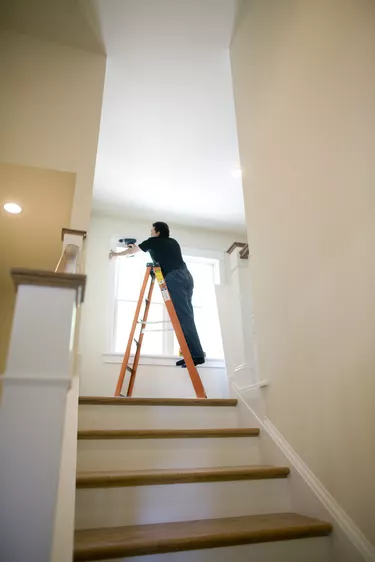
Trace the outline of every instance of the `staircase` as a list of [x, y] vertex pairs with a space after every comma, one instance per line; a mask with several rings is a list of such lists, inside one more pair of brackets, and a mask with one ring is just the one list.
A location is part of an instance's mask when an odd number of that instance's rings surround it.
[[76, 524], [74, 561], [113, 560], [128, 560], [147, 562], [242, 562], [329, 562], [331, 544], [328, 536], [332, 529], [331, 524], [291, 512], [288, 485], [289, 468], [284, 466], [262, 466], [259, 443], [260, 433], [258, 428], [240, 428], [234, 399], [160, 399], [81, 397], [79, 415], [77, 491], [76, 500]]

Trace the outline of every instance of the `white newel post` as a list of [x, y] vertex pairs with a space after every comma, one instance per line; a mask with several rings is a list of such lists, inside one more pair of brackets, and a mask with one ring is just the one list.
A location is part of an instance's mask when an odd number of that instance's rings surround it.
[[243, 356], [242, 361], [237, 364], [233, 376], [235, 384], [242, 389], [259, 383], [259, 374], [256, 342], [255, 321], [253, 309], [250, 272], [249, 263], [249, 259], [241, 259], [239, 250], [235, 250], [229, 256], [229, 281], [232, 293], [233, 300], [240, 311], [239, 320], [241, 328]]
[[0, 410], [0, 562], [50, 562], [52, 544], [66, 399], [71, 380], [72, 353], [76, 307], [83, 299], [85, 276], [81, 275], [24, 270], [13, 270], [12, 275], [18, 291], [6, 374], [3, 378], [3, 389]]
[[56, 269], [56, 271], [67, 273], [79, 273], [81, 264], [83, 243], [86, 237], [86, 231], [69, 229], [63, 227], [61, 237], [63, 243], [62, 254]]

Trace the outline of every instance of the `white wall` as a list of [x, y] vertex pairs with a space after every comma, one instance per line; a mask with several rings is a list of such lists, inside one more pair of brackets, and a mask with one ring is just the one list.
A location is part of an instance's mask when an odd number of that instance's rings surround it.
[[375, 461], [375, 348], [374, 344], [375, 324], [375, 178], [374, 155], [375, 139], [374, 68], [375, 46], [375, 5], [371, 0], [261, 1], [246, 0], [243, 5], [231, 48], [231, 54], [241, 161], [244, 172], [244, 193], [251, 258], [251, 269], [258, 337], [261, 377], [270, 380], [264, 395], [267, 416], [368, 538], [375, 544], [375, 489], [373, 476]]
[[0, 65], [1, 85], [0, 108], [0, 161], [76, 173], [76, 182], [71, 221], [71, 228], [86, 229], [89, 223], [95, 162], [99, 129], [106, 60], [104, 56], [7, 31], [0, 31]]
[[[148, 237], [151, 227], [151, 223], [135, 222], [128, 218], [92, 216], [88, 237], [86, 270], [88, 277], [87, 291], [82, 314], [80, 338], [80, 394], [85, 395], [113, 395], [120, 369], [120, 364], [104, 363], [103, 355], [108, 351], [108, 332], [110, 327], [113, 292], [113, 266], [107, 257], [113, 240], [124, 236], [137, 238], [138, 242]], [[141, 365], [138, 372], [134, 395], [146, 395], [177, 396], [181, 394], [194, 396], [186, 370], [165, 366], [158, 367]], [[241, 240], [241, 235], [206, 230], [188, 229], [171, 225], [171, 235], [177, 239], [183, 248], [197, 249], [204, 253], [208, 251], [213, 252], [224, 261], [226, 251], [234, 240]], [[201, 368], [202, 378], [210, 396], [224, 396], [227, 392], [225, 369]], [[178, 388], [174, 383], [179, 380]]]

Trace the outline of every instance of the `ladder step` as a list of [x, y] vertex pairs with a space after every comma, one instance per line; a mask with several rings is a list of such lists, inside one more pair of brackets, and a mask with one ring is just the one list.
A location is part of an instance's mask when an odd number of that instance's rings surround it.
[[130, 372], [132, 375], [134, 371], [131, 367], [127, 366], [126, 368], [128, 372]]
[[139, 343], [134, 337], [134, 341], [137, 347], [139, 347]]

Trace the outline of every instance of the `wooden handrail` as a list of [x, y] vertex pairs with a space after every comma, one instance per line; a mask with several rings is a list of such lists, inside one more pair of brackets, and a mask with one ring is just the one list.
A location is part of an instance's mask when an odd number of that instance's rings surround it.
[[77, 273], [77, 267], [79, 252], [79, 246], [72, 244], [67, 244], [63, 250], [59, 261], [55, 270], [56, 273]]
[[228, 254], [230, 254], [237, 248], [241, 248], [241, 249], [248, 245], [246, 244], [248, 243], [238, 242], [235, 241], [230, 247], [227, 251]]
[[87, 231], [74, 229], [66, 228], [62, 228], [61, 235], [61, 239], [63, 242], [66, 235], [70, 235], [81, 236], [84, 241], [87, 235]]
[[73, 289], [76, 290], [77, 296], [77, 304], [79, 305], [83, 302], [86, 280], [86, 276], [81, 274], [62, 272], [53, 272], [42, 270], [34, 270], [19, 268], [14, 268], [11, 270], [11, 274], [15, 287], [17, 288], [22, 285], [32, 285], [36, 286]]
[[228, 254], [231, 254], [235, 249], [239, 249], [239, 255], [241, 259], [248, 259], [249, 255], [249, 248], [248, 243], [238, 242], [233, 242], [233, 243], [227, 251]]
[[247, 243], [239, 253], [241, 259], [248, 259], [249, 257], [249, 253], [250, 253], [248, 244]]

